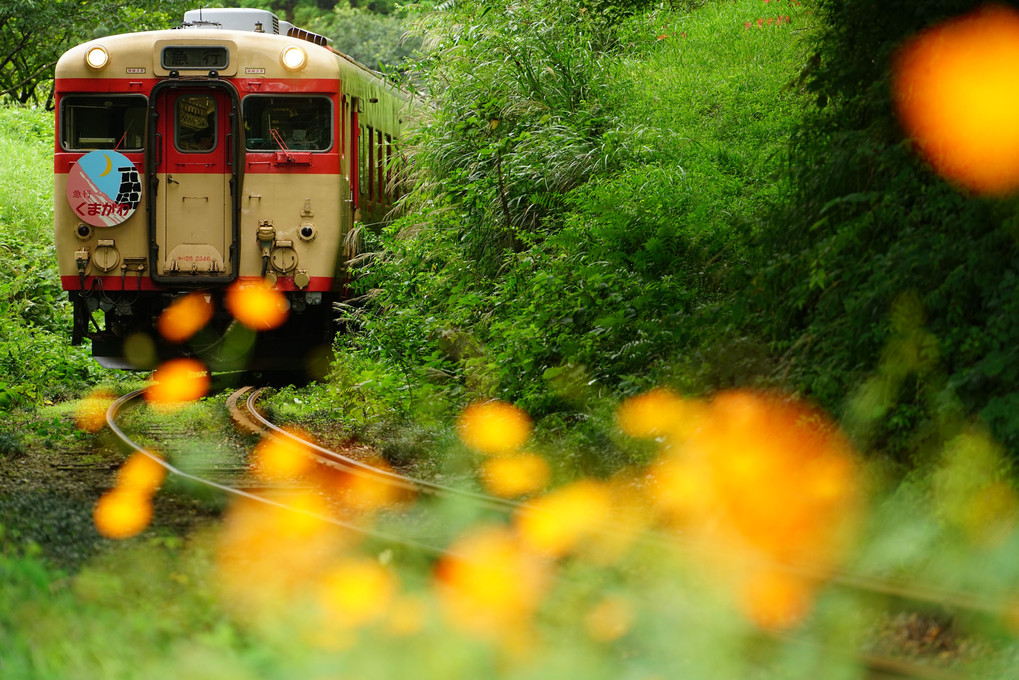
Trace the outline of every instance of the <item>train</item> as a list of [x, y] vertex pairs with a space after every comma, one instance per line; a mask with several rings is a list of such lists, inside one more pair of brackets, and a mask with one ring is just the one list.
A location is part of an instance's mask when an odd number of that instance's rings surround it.
[[[265, 9], [225, 8], [187, 11], [179, 28], [112, 35], [76, 45], [61, 56], [55, 67], [54, 232], [60, 280], [73, 306], [72, 345], [90, 340], [93, 356], [103, 367], [146, 370], [172, 357], [194, 356], [213, 370], [296, 371], [328, 349], [335, 334], [334, 305], [350, 297], [351, 264], [360, 228], [384, 222], [403, 192], [404, 163], [401, 142], [416, 97], [331, 46], [328, 39], [284, 21]], [[282, 325], [251, 331], [232, 314], [227, 296], [240, 285], [272, 289], [286, 313]], [[174, 303], [187, 296], [205, 301], [210, 312], [200, 331], [182, 341], [159, 331], [159, 320]]]

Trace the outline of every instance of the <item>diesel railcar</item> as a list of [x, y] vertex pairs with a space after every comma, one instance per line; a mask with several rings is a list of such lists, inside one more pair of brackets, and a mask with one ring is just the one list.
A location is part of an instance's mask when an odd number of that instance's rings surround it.
[[[329, 46], [327, 39], [291, 25], [267, 11], [252, 9], [208, 9], [188, 11], [179, 29], [114, 35], [84, 43], [66, 52], [56, 65], [55, 234], [60, 276], [73, 304], [73, 344], [90, 338], [94, 357], [106, 367], [148, 369], [161, 358], [204, 353], [211, 368], [236, 368], [239, 355], [245, 368], [292, 370], [301, 367], [310, 349], [331, 342], [333, 304], [346, 295], [351, 233], [357, 223], [380, 222], [398, 197], [399, 143], [411, 98], [382, 77]], [[281, 293], [290, 312], [284, 325], [233, 344], [241, 350], [216, 354], [237, 324], [222, 301], [229, 287], [247, 283], [265, 285]], [[157, 318], [177, 297], [198, 292], [215, 310], [205, 329], [189, 342], [175, 344], [158, 335]]]

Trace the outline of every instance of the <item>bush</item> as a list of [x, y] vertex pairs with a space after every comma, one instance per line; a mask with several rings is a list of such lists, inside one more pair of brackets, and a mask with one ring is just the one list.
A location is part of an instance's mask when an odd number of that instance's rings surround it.
[[[892, 111], [889, 89], [889, 60], [902, 39], [939, 20], [977, 6], [977, 2], [947, 1], [923, 4], [819, 2], [818, 10], [824, 27], [816, 46], [817, 56], [804, 76], [819, 105], [805, 120], [794, 145], [792, 166], [797, 193], [792, 205], [775, 213], [757, 245], [761, 271], [745, 299], [775, 352], [783, 356], [780, 374], [824, 405], [852, 420], [860, 402], [881, 383], [881, 423], [858, 433], [865, 442], [905, 461], [923, 449], [923, 442], [948, 435], [962, 418], [979, 414], [1015, 455], [1019, 442], [1013, 351], [1019, 340], [1019, 327], [1014, 321], [1018, 267], [1016, 199], [977, 199], [963, 194], [936, 176], [913, 152]], [[907, 331], [898, 317], [903, 309], [912, 309]], [[874, 10], [889, 20], [873, 24]], [[888, 357], [908, 346], [907, 356]]]
[[746, 347], [732, 318], [718, 312], [746, 280], [747, 240], [756, 230], [760, 207], [787, 195], [782, 150], [792, 131], [800, 94], [785, 87], [801, 58], [800, 46], [786, 21], [763, 30], [746, 26], [760, 11], [757, 3], [718, 3], [687, 17], [658, 11], [618, 21], [578, 5], [549, 7], [508, 3], [492, 11], [470, 7], [436, 15], [430, 25], [437, 48], [429, 62], [433, 95], [438, 103], [411, 140], [419, 183], [409, 202], [419, 210], [369, 240], [377, 256], [362, 267], [358, 285], [369, 302], [353, 313], [355, 352], [371, 353], [371, 361], [399, 370], [402, 395], [424, 386], [459, 403], [490, 396], [517, 402], [535, 416], [578, 412], [604, 398], [632, 393], [668, 379], [697, 390], [738, 381], [732, 366], [749, 366], [751, 360], [725, 361], [727, 373], [706, 371], [685, 378], [672, 368], [706, 347]]

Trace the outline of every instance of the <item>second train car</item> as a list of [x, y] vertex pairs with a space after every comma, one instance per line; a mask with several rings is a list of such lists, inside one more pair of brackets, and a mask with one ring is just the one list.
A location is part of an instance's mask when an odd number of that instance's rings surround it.
[[[212, 369], [292, 370], [301, 368], [313, 347], [330, 345], [334, 304], [346, 295], [350, 237], [356, 222], [380, 222], [398, 196], [398, 146], [410, 97], [370, 70], [328, 46], [326, 39], [293, 26], [264, 10], [231, 8], [187, 11], [180, 29], [115, 35], [90, 41], [66, 51], [56, 66], [55, 233], [60, 276], [74, 306], [73, 344], [90, 338], [95, 358], [106, 367], [146, 369], [165, 358], [193, 354], [205, 358]], [[253, 335], [230, 334], [237, 323], [224, 300], [232, 286], [259, 285], [278, 291], [288, 314], [282, 326]], [[202, 296], [212, 314], [202, 331], [185, 343], [159, 333], [157, 320], [174, 301], [188, 294]]]

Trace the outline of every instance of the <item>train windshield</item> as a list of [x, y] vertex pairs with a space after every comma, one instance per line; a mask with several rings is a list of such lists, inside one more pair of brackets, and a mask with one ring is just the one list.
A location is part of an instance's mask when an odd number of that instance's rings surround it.
[[60, 105], [61, 121], [61, 146], [66, 150], [116, 149], [120, 151], [139, 151], [143, 150], [147, 102], [145, 96], [133, 95], [118, 96], [104, 95], [71, 95], [63, 98]]
[[273, 151], [281, 148], [281, 143], [291, 150], [325, 151], [332, 147], [332, 105], [328, 97], [320, 96], [251, 95], [244, 98], [242, 106], [247, 151]]

